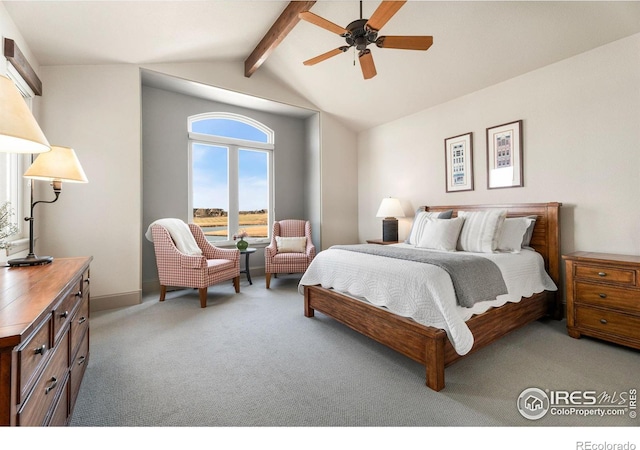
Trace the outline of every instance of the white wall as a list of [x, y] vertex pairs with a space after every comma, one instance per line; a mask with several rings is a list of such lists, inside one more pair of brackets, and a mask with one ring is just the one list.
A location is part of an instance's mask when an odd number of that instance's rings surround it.
[[[37, 253], [52, 255], [58, 257], [88, 255], [94, 258], [91, 267], [91, 283], [92, 301], [97, 305], [104, 296], [115, 306], [140, 301], [141, 258], [141, 178], [140, 75], [137, 67], [129, 65], [107, 66], [44, 66], [40, 71], [44, 93], [41, 106], [41, 126], [51, 144], [74, 147], [89, 180], [88, 184], [64, 183], [59, 201], [53, 205], [39, 205], [36, 213], [40, 239]], [[52, 195], [48, 186], [39, 186], [40, 195], [48, 197]]]
[[[618, 41], [441, 105], [361, 133], [358, 138], [359, 239], [381, 238], [381, 224], [375, 213], [383, 197], [394, 196], [403, 200], [406, 214], [412, 215], [419, 205], [438, 205], [557, 201], [563, 203], [561, 215], [561, 252], [592, 251], [640, 254], [640, 100], [640, 34]], [[489, 127], [523, 119], [524, 149], [524, 187], [492, 190], [487, 190], [485, 130]], [[444, 139], [473, 131], [475, 190], [470, 192], [445, 193]], [[405, 238], [409, 231], [412, 217], [400, 219], [400, 238]]]

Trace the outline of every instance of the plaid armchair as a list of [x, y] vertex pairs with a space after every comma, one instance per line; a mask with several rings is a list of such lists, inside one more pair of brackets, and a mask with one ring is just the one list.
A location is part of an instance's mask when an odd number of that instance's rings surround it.
[[207, 287], [228, 280], [232, 280], [236, 293], [240, 293], [240, 252], [236, 249], [222, 249], [214, 246], [209, 243], [200, 227], [194, 224], [187, 224], [198, 246], [202, 251], [202, 255], [190, 255], [180, 252], [165, 227], [155, 224], [151, 229], [161, 290], [160, 295], [160, 301], [164, 301], [167, 286], [195, 288], [199, 289], [199, 293], [201, 308], [205, 308], [207, 300]]
[[[290, 219], [274, 222], [271, 242], [269, 246], [265, 247], [265, 266], [266, 288], [270, 288], [271, 273], [277, 277], [277, 273], [300, 273], [305, 272], [309, 265], [315, 257], [316, 249], [312, 241], [311, 234], [311, 226], [309, 221]], [[278, 237], [285, 238], [303, 237], [307, 239], [303, 247], [295, 251], [279, 249], [278, 242]]]

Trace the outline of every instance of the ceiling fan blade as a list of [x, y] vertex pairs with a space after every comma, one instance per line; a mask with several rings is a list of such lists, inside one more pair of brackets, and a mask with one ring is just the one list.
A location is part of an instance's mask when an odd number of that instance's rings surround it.
[[337, 55], [346, 51], [350, 47], [344, 46], [337, 48], [310, 59], [303, 62], [303, 64], [308, 66], [310, 65], [314, 65], [325, 60], [329, 58]]
[[364, 50], [359, 53], [359, 60], [364, 78], [365, 79], [369, 79], [375, 77], [377, 73], [371, 52], [367, 49]]
[[332, 32], [342, 36], [348, 35], [349, 31], [344, 28], [339, 26], [334, 23], [327, 20], [309, 11], [299, 13], [298, 17], [301, 19]]
[[406, 0], [401, 1], [382, 1], [381, 3], [366, 23], [366, 27], [378, 31], [385, 25], [406, 2]]
[[428, 50], [433, 44], [433, 36], [381, 36], [376, 41], [376, 45], [381, 48], [405, 49], [412, 50]]

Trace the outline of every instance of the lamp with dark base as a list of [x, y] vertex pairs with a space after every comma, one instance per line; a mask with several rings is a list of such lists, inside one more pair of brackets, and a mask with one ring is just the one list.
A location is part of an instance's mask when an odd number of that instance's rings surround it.
[[40, 203], [53, 203], [58, 200], [61, 190], [61, 181], [55, 179], [52, 183], [55, 196], [55, 199], [50, 201], [37, 201], [31, 204], [31, 208], [30, 217], [25, 217], [24, 220], [29, 222], [29, 252], [26, 257], [13, 259], [8, 261], [9, 266], [15, 267], [16, 266], [30, 266], [47, 264], [53, 261], [53, 256], [36, 256], [34, 253], [34, 207]]
[[[50, 201], [40, 201], [32, 202], [30, 216], [24, 219], [29, 222], [29, 252], [26, 257], [13, 259], [8, 261], [9, 266], [31, 266], [47, 264], [53, 262], [53, 257], [49, 256], [36, 256], [34, 252], [34, 209], [37, 204], [42, 203], [53, 203], [57, 201], [61, 192], [62, 181], [69, 182], [88, 183], [87, 178], [73, 149], [66, 147], [51, 146], [51, 152], [41, 153], [27, 170], [24, 175], [25, 178], [45, 180], [50, 180], [56, 197]], [[33, 197], [33, 184], [32, 186], [32, 199]]]
[[387, 242], [398, 241], [398, 221], [396, 217], [405, 217], [404, 211], [399, 200], [395, 198], [384, 198], [375, 216], [383, 218], [382, 226], [383, 234], [383, 242]]

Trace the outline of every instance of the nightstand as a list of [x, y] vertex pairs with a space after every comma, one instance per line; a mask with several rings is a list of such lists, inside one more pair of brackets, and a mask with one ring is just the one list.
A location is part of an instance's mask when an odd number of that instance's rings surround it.
[[381, 239], [370, 239], [366, 241], [368, 242], [367, 243], [371, 244], [388, 245], [401, 243], [403, 241], [384, 241]]
[[605, 253], [578, 252], [562, 256], [565, 261], [566, 276], [567, 326], [569, 336], [576, 338], [585, 335], [640, 349], [640, 256], [621, 255]]

